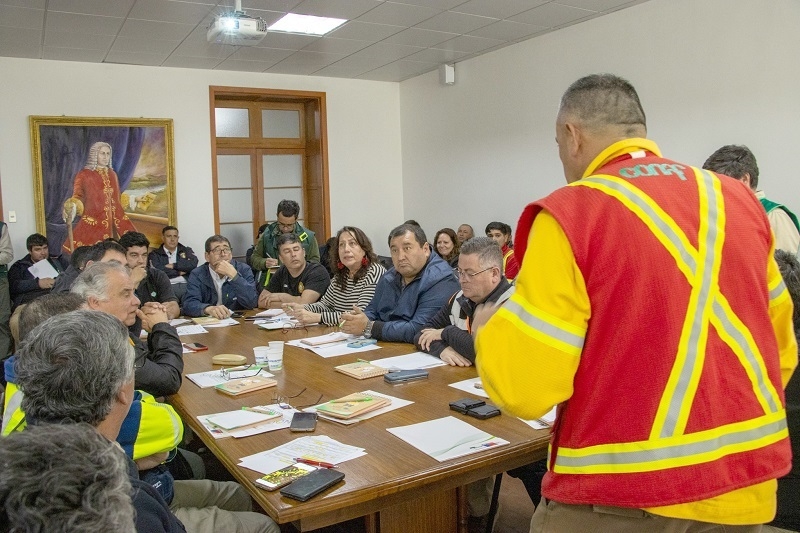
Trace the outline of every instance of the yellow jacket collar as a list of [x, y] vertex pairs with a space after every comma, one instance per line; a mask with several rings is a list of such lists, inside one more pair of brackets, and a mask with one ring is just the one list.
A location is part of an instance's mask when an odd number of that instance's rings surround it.
[[625, 154], [631, 153], [640, 150], [646, 150], [652, 152], [658, 157], [662, 157], [660, 150], [655, 142], [644, 138], [629, 138], [614, 143], [598, 154], [585, 171], [582, 178], [585, 178], [594, 174], [597, 169], [613, 159]]

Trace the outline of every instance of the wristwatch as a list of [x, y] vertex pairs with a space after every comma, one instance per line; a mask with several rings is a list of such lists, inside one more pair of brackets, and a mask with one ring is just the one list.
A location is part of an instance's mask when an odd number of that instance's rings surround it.
[[374, 321], [370, 320], [369, 320], [363, 332], [363, 336], [368, 339], [371, 338], [373, 325], [374, 325]]

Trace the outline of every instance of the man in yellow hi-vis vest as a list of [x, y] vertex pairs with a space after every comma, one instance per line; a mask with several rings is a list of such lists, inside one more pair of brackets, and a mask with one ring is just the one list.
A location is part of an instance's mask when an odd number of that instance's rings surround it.
[[[502, 409], [526, 419], [537, 418], [558, 404], [542, 492], [544, 498], [532, 519], [531, 530], [554, 532], [724, 531], [754, 532], [774, 516], [776, 481], [791, 465], [783, 389], [798, 361], [792, 326], [792, 304], [773, 257], [773, 238], [764, 210], [742, 182], [663, 158], [657, 145], [646, 138], [645, 116], [634, 87], [614, 75], [591, 75], [574, 82], [563, 96], [556, 123], [556, 138], [568, 185], [525, 208], [518, 225], [515, 249], [521, 263], [516, 292], [477, 333], [477, 365], [487, 393]], [[476, 314], [476, 327], [491, 312]]]

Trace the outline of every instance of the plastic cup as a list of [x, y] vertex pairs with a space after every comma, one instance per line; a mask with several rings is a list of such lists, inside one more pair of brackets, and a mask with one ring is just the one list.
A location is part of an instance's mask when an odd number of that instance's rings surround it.
[[284, 350], [284, 341], [270, 341], [268, 343], [270, 350], [280, 352], [278, 353], [283, 354]]
[[257, 346], [253, 348], [255, 360], [255, 364], [262, 365], [268, 364], [268, 360], [267, 353], [271, 347], [268, 346]]
[[269, 372], [278, 371], [282, 370], [283, 360], [283, 354], [282, 350], [272, 349], [270, 348], [267, 352], [267, 361]]

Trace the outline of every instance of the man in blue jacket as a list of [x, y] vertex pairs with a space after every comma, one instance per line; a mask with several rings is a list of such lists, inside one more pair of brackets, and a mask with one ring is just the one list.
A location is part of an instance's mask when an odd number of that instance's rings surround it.
[[230, 242], [225, 236], [215, 235], [205, 241], [205, 255], [206, 263], [191, 272], [183, 305], [183, 311], [185, 315], [194, 317], [207, 315], [220, 319], [228, 318], [232, 311], [254, 309], [259, 299], [255, 287], [252, 271], [248, 265], [234, 260]]
[[388, 240], [393, 266], [379, 281], [372, 300], [363, 313], [356, 307], [352, 312], [342, 314], [342, 330], [347, 333], [363, 335], [385, 341], [413, 343], [415, 336], [460, 287], [450, 265], [436, 254], [432, 254], [424, 231], [418, 226], [404, 224], [392, 230]]

